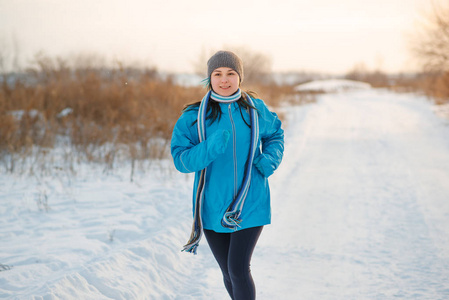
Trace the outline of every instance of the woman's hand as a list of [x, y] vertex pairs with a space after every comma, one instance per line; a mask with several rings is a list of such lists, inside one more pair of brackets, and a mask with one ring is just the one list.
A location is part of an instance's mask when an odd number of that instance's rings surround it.
[[224, 153], [228, 143], [230, 136], [230, 132], [227, 130], [219, 130], [211, 134], [212, 135], [206, 139], [209, 146], [208, 148], [210, 149], [211, 153], [217, 154], [221, 154]]
[[268, 177], [273, 174], [275, 169], [276, 169], [276, 165], [272, 162], [268, 156], [264, 154], [260, 154], [259, 156], [255, 158], [253, 163], [254, 165], [257, 169], [264, 177]]

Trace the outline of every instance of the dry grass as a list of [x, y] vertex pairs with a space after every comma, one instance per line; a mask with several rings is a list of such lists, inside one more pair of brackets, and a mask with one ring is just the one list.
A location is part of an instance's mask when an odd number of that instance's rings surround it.
[[391, 89], [400, 92], [410, 92], [421, 93], [427, 96], [432, 101], [437, 105], [441, 104], [445, 104], [449, 103], [449, 72], [423, 72], [423, 73], [406, 76], [401, 76], [394, 79], [394, 83], [391, 85]]
[[[131, 161], [132, 171], [141, 161], [166, 157], [173, 127], [185, 104], [200, 100], [206, 91], [201, 87], [188, 87], [177, 85], [170, 78], [162, 79], [155, 70], [124, 67], [119, 64], [114, 68], [88, 67], [69, 67], [67, 61], [45, 57], [38, 57], [33, 68], [29, 68], [24, 74], [1, 74], [0, 103], [0, 161], [5, 171], [36, 172], [54, 167], [53, 163], [59, 159], [49, 155], [56, 149], [62, 149], [58, 155], [66, 164], [64, 168], [73, 168], [73, 164], [83, 161], [98, 163], [104, 165], [105, 170], [113, 169], [118, 162]], [[273, 85], [267, 86], [250, 86], [273, 107], [277, 106], [285, 96], [293, 92], [290, 88]]]
[[449, 72], [445, 72], [437, 75], [429, 75], [426, 79], [423, 84], [423, 89], [426, 93], [428, 95], [433, 98], [436, 104], [445, 104], [449, 103]]
[[64, 62], [43, 58], [37, 62], [37, 67], [30, 69], [19, 77], [15, 74], [4, 75], [0, 92], [0, 156], [6, 169], [14, 172], [18, 161], [27, 157], [39, 149], [51, 149], [61, 143], [69, 148], [73, 156], [93, 162], [106, 163], [110, 168], [120, 155], [136, 160], [161, 157], [165, 156], [166, 146], [174, 123], [185, 103], [201, 98], [203, 91], [197, 87], [183, 87], [174, 85], [170, 79], [159, 80], [154, 70], [141, 70], [119, 67], [114, 69], [92, 68], [68, 68]]

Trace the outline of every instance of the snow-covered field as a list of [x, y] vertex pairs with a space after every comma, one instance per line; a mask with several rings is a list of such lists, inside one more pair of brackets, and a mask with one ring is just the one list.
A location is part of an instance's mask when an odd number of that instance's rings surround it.
[[299, 85], [295, 87], [295, 91], [302, 92], [341, 92], [360, 89], [369, 89], [371, 88], [370, 84], [363, 82], [351, 80], [343, 79], [327, 79], [323, 80], [316, 80]]
[[[283, 164], [271, 179], [272, 194], [273, 224], [266, 226], [253, 256], [252, 269], [257, 288], [258, 299], [346, 300], [351, 299], [449, 299], [449, 122], [435, 115], [430, 103], [417, 96], [391, 93], [386, 91], [369, 89], [342, 93], [321, 95], [317, 103], [285, 109], [286, 148]], [[169, 161], [151, 164], [147, 173], [135, 175], [132, 183], [129, 179], [129, 169], [124, 168], [105, 175], [100, 168], [84, 166], [78, 168], [76, 178], [59, 169], [49, 175], [32, 178], [7, 174], [0, 174], [0, 298], [11, 299], [143, 299], [216, 300], [227, 299], [220, 273], [204, 239], [200, 245], [197, 256], [179, 252], [189, 235], [191, 223], [191, 188], [193, 176], [177, 173]]]

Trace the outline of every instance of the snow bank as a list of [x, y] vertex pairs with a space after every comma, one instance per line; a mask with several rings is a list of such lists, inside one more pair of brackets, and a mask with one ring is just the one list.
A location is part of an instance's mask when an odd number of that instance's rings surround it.
[[437, 115], [443, 118], [448, 119], [449, 119], [449, 104], [442, 104], [440, 105], [435, 105], [433, 108], [433, 109]]
[[313, 92], [340, 92], [344, 91], [353, 90], [367, 89], [371, 88], [370, 84], [363, 82], [350, 80], [338, 79], [330, 79], [328, 80], [317, 80], [302, 84], [295, 87], [295, 91], [306, 92], [304, 91]]

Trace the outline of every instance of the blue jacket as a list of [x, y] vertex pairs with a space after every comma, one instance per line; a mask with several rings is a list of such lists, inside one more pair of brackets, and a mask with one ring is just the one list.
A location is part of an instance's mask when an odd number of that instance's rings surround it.
[[[234, 230], [226, 228], [221, 225], [221, 219], [238, 191], [243, 180], [246, 162], [248, 157], [250, 144], [250, 118], [248, 112], [239, 106], [237, 102], [219, 104], [222, 112], [221, 118], [214, 121], [206, 120], [206, 140], [199, 143], [197, 124], [198, 107], [194, 107], [183, 112], [176, 124], [173, 131], [171, 143], [171, 151], [175, 166], [180, 172], [186, 173], [195, 172], [193, 200], [195, 202], [195, 195], [198, 185], [200, 171], [207, 167], [206, 182], [204, 193], [202, 212], [203, 228], [220, 232], [234, 232]], [[270, 192], [267, 178], [271, 175], [281, 162], [284, 149], [284, 132], [281, 126], [281, 122], [275, 113], [270, 111], [261, 99], [253, 99], [258, 112], [259, 124], [259, 141], [252, 169], [252, 174], [250, 186], [241, 215], [242, 222], [239, 229], [249, 228], [269, 224], [271, 221]]]

